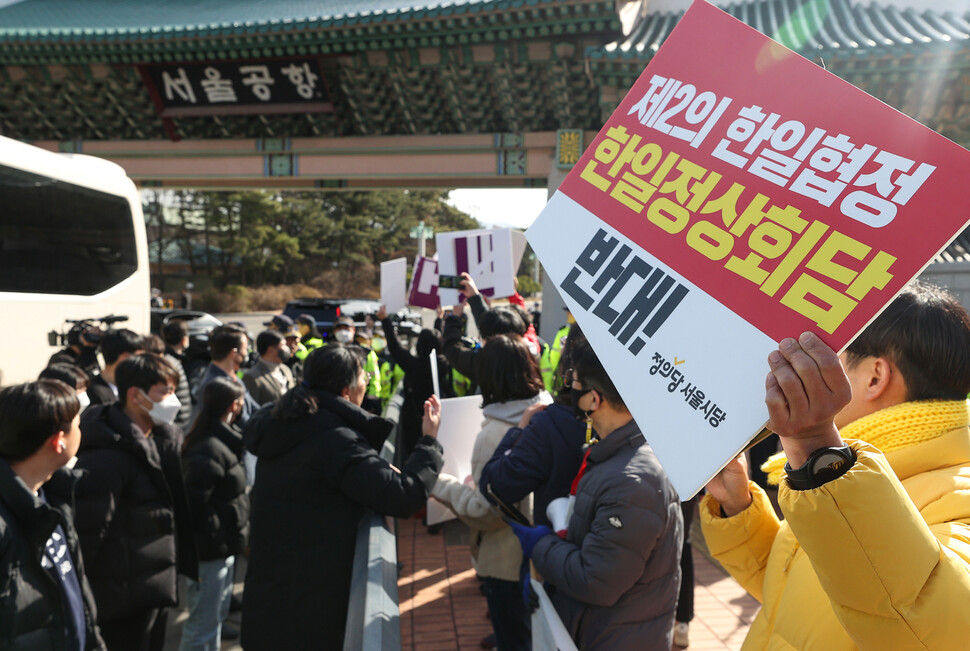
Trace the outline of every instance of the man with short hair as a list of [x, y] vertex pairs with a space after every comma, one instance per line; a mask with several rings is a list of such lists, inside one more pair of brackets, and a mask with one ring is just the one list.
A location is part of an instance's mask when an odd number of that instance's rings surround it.
[[846, 649], [960, 649], [970, 637], [970, 421], [970, 317], [954, 298], [938, 288], [916, 283], [907, 287], [839, 356], [811, 332], [782, 342], [770, 355], [766, 394], [771, 429], [778, 434], [787, 458], [768, 461], [769, 481], [780, 482], [778, 500], [786, 520], [779, 521], [763, 489], [749, 479], [740, 458], [731, 462], [709, 483], [699, 511], [706, 542], [717, 560], [763, 605], [749, 631], [744, 648]]
[[0, 388], [0, 586], [0, 649], [61, 649], [90, 651], [105, 648], [97, 627], [94, 600], [87, 580], [74, 526], [73, 506], [75, 486], [82, 473], [64, 466], [74, 457], [80, 443], [80, 404], [72, 387], [57, 379], [43, 379], [39, 381]]
[[526, 557], [531, 557], [537, 571], [551, 585], [550, 598], [568, 631], [580, 649], [669, 651], [681, 577], [680, 562], [683, 533], [683, 522], [679, 498], [651, 448], [591, 347], [584, 342], [574, 349], [572, 387], [573, 402], [596, 431], [599, 440], [589, 447], [576, 479], [574, 508], [564, 540], [547, 526], [527, 527], [512, 523]]
[[[231, 325], [222, 325], [213, 329], [209, 336], [209, 348], [212, 359], [196, 389], [196, 405], [193, 412], [193, 421], [201, 407], [200, 397], [205, 386], [208, 382], [217, 377], [228, 377], [237, 382], [241, 382], [237, 374], [247, 359], [249, 348], [249, 340], [245, 330], [237, 326]], [[259, 404], [253, 398], [247, 390], [243, 410], [236, 421], [240, 426], [244, 426], [252, 414], [259, 408]]]
[[144, 338], [129, 329], [112, 329], [102, 334], [100, 346], [105, 365], [101, 373], [91, 379], [88, 390], [88, 394], [92, 405], [116, 402], [119, 398], [115, 372], [118, 365], [132, 355], [144, 350]]
[[284, 334], [285, 341], [292, 354], [291, 358], [286, 362], [286, 366], [290, 369], [295, 381], [302, 381], [303, 365], [302, 359], [305, 359], [306, 348], [301, 342], [302, 337], [300, 331], [296, 328], [294, 328]]
[[179, 371], [179, 381], [176, 390], [176, 396], [182, 404], [179, 413], [174, 423], [185, 430], [190, 423], [193, 406], [188, 379], [183, 365], [184, 353], [189, 345], [188, 326], [184, 320], [174, 320], [162, 326], [162, 337], [165, 344], [164, 357]]
[[249, 393], [258, 404], [263, 405], [274, 402], [295, 385], [293, 376], [286, 364], [292, 357], [292, 352], [287, 345], [283, 334], [274, 330], [267, 330], [257, 335], [256, 348], [260, 358], [256, 365], [244, 371], [242, 380]]
[[163, 648], [169, 606], [177, 605], [177, 566], [191, 578], [199, 576], [194, 550], [177, 546], [176, 535], [180, 526], [189, 526], [189, 517], [173, 496], [184, 491], [176, 447], [156, 445], [153, 429], [172, 424], [180, 406], [174, 394], [178, 379], [177, 371], [162, 356], [146, 353], [129, 357], [118, 365], [115, 375], [119, 392], [119, 402], [89, 407], [81, 421], [82, 439], [76, 467], [87, 472], [77, 484], [75, 521], [98, 610], [98, 622], [110, 651], [154, 651]]

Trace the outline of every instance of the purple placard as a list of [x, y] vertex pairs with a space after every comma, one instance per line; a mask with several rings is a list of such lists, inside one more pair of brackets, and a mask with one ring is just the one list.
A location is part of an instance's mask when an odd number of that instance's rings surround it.
[[[492, 234], [488, 233], [467, 237], [459, 237], [454, 240], [456, 265], [456, 276], [466, 272], [475, 280], [478, 290], [484, 296], [491, 297], [495, 294], [495, 290], [491, 283], [494, 277], [494, 266]], [[482, 279], [487, 279], [488, 284]]]
[[418, 256], [415, 260], [408, 300], [408, 305], [436, 310], [439, 306], [437, 263], [436, 259]]

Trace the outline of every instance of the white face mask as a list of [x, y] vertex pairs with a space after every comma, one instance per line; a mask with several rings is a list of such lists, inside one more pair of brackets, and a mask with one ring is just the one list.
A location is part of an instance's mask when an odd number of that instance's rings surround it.
[[149, 412], [150, 419], [156, 424], [163, 425], [171, 425], [174, 421], [181, 407], [181, 403], [174, 393], [170, 394], [160, 402], [152, 401], [150, 397], [142, 390], [143, 395], [154, 404]]
[[341, 328], [334, 332], [334, 336], [337, 341], [341, 343], [347, 344], [353, 342], [354, 333], [349, 329], [345, 328]]
[[84, 411], [90, 404], [90, 399], [86, 391], [77, 394], [78, 399], [80, 403], [80, 411]]

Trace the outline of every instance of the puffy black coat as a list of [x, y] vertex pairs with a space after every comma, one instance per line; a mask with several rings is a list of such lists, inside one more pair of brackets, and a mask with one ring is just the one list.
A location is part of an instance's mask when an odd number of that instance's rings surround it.
[[[87, 566], [87, 573], [97, 604], [100, 622], [129, 617], [149, 609], [177, 605], [177, 568], [176, 522], [187, 523], [187, 509], [183, 513], [184, 488], [181, 484], [177, 439], [169, 430], [160, 427], [158, 433], [146, 437], [117, 404], [90, 406], [81, 417], [82, 440], [76, 468], [89, 471], [78, 483], [76, 494], [76, 527]], [[197, 577], [197, 559], [191, 554], [185, 554], [186, 575]]]
[[90, 650], [104, 649], [104, 643], [97, 629], [94, 600], [84, 573], [84, 565], [73, 524], [73, 494], [80, 472], [66, 469], [59, 469], [43, 487], [46, 503], [37, 498], [17, 476], [5, 461], [0, 460], [0, 649], [12, 651], [58, 651], [67, 648], [66, 613], [62, 588], [40, 564], [44, 546], [58, 524], [64, 532], [80, 586], [85, 609], [86, 648]]
[[192, 528], [200, 560], [213, 560], [224, 559], [243, 552], [247, 544], [249, 531], [249, 497], [246, 493], [246, 478], [242, 460], [244, 449], [241, 431], [218, 420], [205, 430], [203, 436], [189, 443], [182, 453], [182, 465], [191, 516]]
[[423, 507], [443, 463], [440, 445], [431, 437], [423, 437], [398, 473], [377, 452], [393, 425], [388, 421], [372, 415], [336, 395], [318, 391], [319, 411], [295, 423], [275, 421], [268, 406], [255, 414], [244, 431], [245, 445], [258, 459], [253, 498], [252, 526], [243, 610], [242, 645], [248, 651], [321, 648], [341, 649], [348, 606], [357, 525], [367, 508], [384, 515], [407, 517]]

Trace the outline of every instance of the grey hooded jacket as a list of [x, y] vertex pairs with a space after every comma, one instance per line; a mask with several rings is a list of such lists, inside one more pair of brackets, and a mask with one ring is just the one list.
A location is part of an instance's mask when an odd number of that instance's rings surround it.
[[677, 494], [635, 422], [631, 421], [591, 447], [584, 476], [580, 480], [566, 540], [552, 534], [539, 540], [531, 556], [537, 570], [552, 587], [549, 595], [568, 631], [581, 649], [637, 650], [670, 650], [681, 575], [679, 562], [683, 536], [683, 521]]

